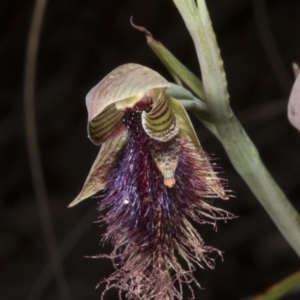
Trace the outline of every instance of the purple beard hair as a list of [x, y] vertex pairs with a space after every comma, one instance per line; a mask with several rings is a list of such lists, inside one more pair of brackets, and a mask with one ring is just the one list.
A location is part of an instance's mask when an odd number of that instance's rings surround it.
[[[125, 112], [123, 121], [128, 129], [128, 141], [126, 147], [119, 153], [108, 176], [107, 185], [99, 205], [99, 209], [102, 213], [99, 222], [108, 225], [107, 232], [103, 238], [103, 242], [110, 240], [114, 248], [113, 252], [109, 255], [99, 255], [99, 257], [107, 257], [111, 259], [116, 270], [110, 277], [101, 281], [108, 283], [102, 298], [109, 288], [118, 288], [120, 300], [124, 291], [126, 299], [157, 300], [183, 299], [183, 293], [182, 284], [187, 284], [194, 298], [190, 283], [196, 282], [193, 273], [196, 266], [214, 268], [214, 259], [206, 254], [216, 251], [221, 256], [221, 251], [209, 246], [205, 246], [201, 237], [191, 224], [190, 220], [215, 226], [216, 220], [225, 220], [233, 217], [230, 213], [210, 205], [211, 198], [216, 197], [206, 183], [205, 169], [201, 163], [201, 156], [191, 142], [185, 140], [178, 134], [176, 138], [180, 144], [180, 151], [178, 164], [175, 174], [176, 183], [171, 189], [164, 184], [164, 179], [151, 154], [149, 146], [154, 143], [157, 148], [165, 149], [171, 145], [172, 141], [162, 142], [155, 140], [146, 134], [141, 123], [141, 111]], [[177, 261], [180, 256], [184, 266]]]

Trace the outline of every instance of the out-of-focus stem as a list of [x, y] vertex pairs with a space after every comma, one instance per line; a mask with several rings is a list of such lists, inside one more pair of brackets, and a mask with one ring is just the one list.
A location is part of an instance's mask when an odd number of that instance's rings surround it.
[[195, 0], [173, 0], [183, 18], [188, 29], [193, 39], [201, 68], [204, 89], [209, 110], [221, 141], [232, 163], [237, 171], [242, 177], [263, 206], [287, 241], [300, 257], [300, 218], [297, 212], [293, 207], [267, 170], [261, 160], [258, 151], [235, 116], [229, 104], [229, 96], [227, 90], [227, 86], [223, 64], [212, 27], [206, 4], [204, 0], [198, 0], [196, 5]]
[[299, 271], [295, 273], [286, 278], [272, 286], [264, 292], [262, 294], [258, 295], [251, 300], [272, 300], [281, 299], [282, 297], [298, 287], [300, 287], [300, 271]]
[[53, 273], [58, 286], [61, 299], [67, 300], [71, 299], [71, 296], [63, 268], [61, 259], [57, 248], [57, 244], [54, 229], [51, 218], [42, 168], [39, 148], [37, 139], [36, 124], [34, 109], [35, 87], [35, 77], [38, 48], [43, 17], [47, 3], [47, 0], [36, 0], [29, 33], [26, 55], [25, 62], [24, 87], [24, 107], [25, 121], [26, 137], [32, 177], [35, 194], [41, 220], [42, 228], [45, 239], [48, 252]]

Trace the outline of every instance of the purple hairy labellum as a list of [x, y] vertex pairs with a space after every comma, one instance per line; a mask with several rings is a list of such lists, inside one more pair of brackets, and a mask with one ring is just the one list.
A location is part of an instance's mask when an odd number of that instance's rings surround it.
[[[200, 235], [192, 226], [191, 221], [215, 226], [217, 220], [231, 219], [234, 215], [211, 205], [212, 198], [228, 199], [222, 181], [213, 169], [211, 160], [202, 149], [186, 112], [178, 101], [166, 96], [164, 92], [169, 83], [157, 73], [145, 67], [134, 64], [127, 64], [119, 67], [113, 71], [91, 90], [87, 97], [87, 104], [89, 115], [88, 133], [94, 144], [102, 144], [99, 155], [94, 163], [82, 190], [70, 207], [102, 190], [98, 209], [102, 212], [99, 221], [108, 227], [102, 241], [111, 241], [114, 251], [109, 255], [99, 255], [99, 257], [110, 257], [116, 270], [111, 276], [103, 281], [107, 283], [106, 290], [117, 287], [121, 300], [123, 292], [126, 299], [147, 300], [162, 300], [183, 299], [182, 284], [187, 284], [193, 294], [190, 284], [195, 281], [193, 274], [196, 266], [214, 268], [214, 259], [209, 255], [213, 251], [221, 255], [220, 251], [210, 246], [205, 245]], [[179, 258], [184, 262], [179, 264]]]

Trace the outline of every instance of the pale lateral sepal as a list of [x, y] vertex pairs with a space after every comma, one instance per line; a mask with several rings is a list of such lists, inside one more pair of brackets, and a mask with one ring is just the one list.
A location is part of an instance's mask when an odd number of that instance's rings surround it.
[[102, 190], [106, 187], [107, 179], [110, 172], [113, 164], [120, 152], [125, 146], [127, 142], [127, 131], [124, 131], [116, 137], [109, 139], [102, 145], [99, 153], [91, 169], [83, 187], [81, 191], [77, 197], [70, 203], [68, 207], [74, 206], [80, 202]]

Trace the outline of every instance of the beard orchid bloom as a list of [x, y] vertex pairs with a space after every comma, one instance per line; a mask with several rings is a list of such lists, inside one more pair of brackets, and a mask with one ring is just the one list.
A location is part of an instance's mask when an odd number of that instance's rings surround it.
[[[106, 290], [114, 287], [125, 293], [127, 299], [155, 300], [182, 299], [182, 284], [190, 284], [195, 280], [193, 274], [196, 266], [214, 268], [214, 259], [209, 254], [214, 251], [222, 253], [213, 247], [205, 245], [200, 235], [190, 222], [215, 225], [216, 221], [232, 218], [231, 214], [212, 205], [212, 198], [228, 199], [222, 180], [218, 176], [208, 155], [203, 151], [186, 111], [177, 100], [166, 95], [165, 91], [170, 86], [169, 82], [156, 72], [146, 67], [136, 64], [125, 64], [112, 71], [87, 94], [86, 101], [88, 112], [88, 134], [92, 142], [97, 145], [102, 145], [81, 192], [69, 206], [73, 206], [87, 198], [100, 193], [99, 210], [103, 212], [98, 221], [107, 225], [107, 231], [102, 240], [112, 242], [113, 252], [109, 255], [116, 269], [110, 277], [104, 280], [107, 284]], [[178, 262], [180, 256], [184, 266]]]

